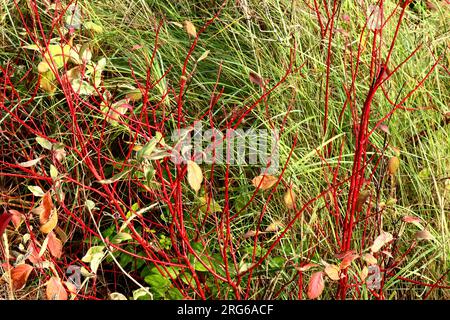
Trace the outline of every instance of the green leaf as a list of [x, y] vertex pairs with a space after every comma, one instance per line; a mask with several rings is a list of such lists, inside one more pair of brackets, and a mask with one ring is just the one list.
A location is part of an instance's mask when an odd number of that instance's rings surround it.
[[119, 180], [129, 173], [130, 171], [130, 169], [127, 169], [115, 175], [111, 178], [109, 179], [99, 180], [98, 182], [102, 184], [110, 184], [115, 182]]
[[129, 233], [121, 232], [120, 232], [112, 239], [112, 243], [117, 244], [122, 243], [120, 242], [131, 240], [132, 238], [132, 237]]
[[134, 291], [133, 292], [133, 300], [152, 300], [152, 298], [148, 292], [150, 288], [146, 287], [144, 288], [140, 288]]

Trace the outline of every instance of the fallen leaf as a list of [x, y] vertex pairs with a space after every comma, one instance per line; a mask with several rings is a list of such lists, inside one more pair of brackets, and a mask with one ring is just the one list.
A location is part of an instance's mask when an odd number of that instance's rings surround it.
[[420, 223], [420, 218], [412, 216], [405, 216], [401, 219], [405, 222], [408, 223]]
[[430, 232], [424, 229], [424, 230], [417, 231], [415, 234], [415, 238], [418, 240], [432, 240], [434, 238]]
[[393, 235], [387, 232], [383, 231], [381, 233], [375, 240], [371, 247], [371, 251], [374, 253], [379, 251], [383, 246], [393, 240]]
[[395, 157], [391, 157], [388, 162], [388, 170], [389, 174], [394, 175], [397, 171], [398, 170], [400, 165], [400, 161], [398, 157], [394, 156]]
[[68, 296], [66, 291], [61, 281], [61, 280], [56, 277], [52, 276], [49, 280], [46, 285], [46, 296], [48, 300], [67, 300]]
[[195, 38], [197, 35], [196, 29], [193, 23], [187, 20], [184, 21], [184, 26], [185, 30], [188, 34], [190, 36]]
[[340, 281], [340, 269], [338, 266], [331, 264], [330, 264], [326, 266], [324, 270], [325, 274], [332, 280], [338, 281], [339, 279]]
[[316, 272], [312, 274], [309, 282], [307, 291], [307, 295], [309, 299], [315, 299], [319, 297], [322, 293], [324, 289], [324, 285], [323, 272]]
[[264, 81], [262, 77], [255, 73], [251, 71], [250, 70], [249, 77], [251, 82], [255, 84], [256, 84], [262, 88], [264, 88]]
[[15, 267], [11, 270], [11, 274], [12, 286], [14, 290], [19, 290], [23, 288], [24, 288], [30, 274], [33, 269], [33, 267], [27, 264], [22, 264]]
[[187, 179], [189, 184], [194, 191], [197, 192], [200, 190], [202, 184], [203, 178], [203, 174], [198, 164], [193, 161], [189, 160], [187, 162]]
[[362, 210], [363, 206], [369, 197], [370, 195], [370, 191], [368, 190], [364, 190], [360, 192], [357, 198], [356, 205], [356, 211], [359, 212]]
[[62, 254], [62, 250], [63, 246], [61, 240], [60, 240], [56, 237], [55, 233], [51, 231], [47, 234], [48, 242], [47, 246], [49, 251], [52, 256], [58, 259], [61, 258]]
[[255, 177], [252, 181], [253, 186], [257, 188], [259, 187], [262, 190], [266, 190], [270, 188], [274, 185], [275, 185], [278, 180], [278, 178], [271, 175], [260, 175], [256, 177]]
[[296, 197], [296, 195], [292, 188], [293, 187], [290, 187], [285, 194], [283, 198], [285, 204], [288, 209], [293, 209], [295, 205]]
[[[255, 236], [256, 235], [256, 231], [252, 230], [251, 230], [247, 232], [243, 235], [244, 240], [245, 239], [247, 239]], [[261, 234], [260, 232], [259, 234]]]
[[277, 221], [276, 221], [272, 223], [265, 229], [265, 232], [276, 232], [280, 230], [283, 226], [281, 222]]

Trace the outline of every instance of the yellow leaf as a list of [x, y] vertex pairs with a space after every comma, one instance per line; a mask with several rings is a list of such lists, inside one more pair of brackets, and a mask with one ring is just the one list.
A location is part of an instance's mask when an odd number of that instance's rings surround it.
[[57, 225], [58, 221], [58, 217], [56, 208], [54, 208], [51, 212], [50, 216], [48, 220], [48, 221], [41, 225], [40, 230], [42, 232], [45, 234], [47, 234], [51, 232]]
[[293, 187], [289, 188], [285, 194], [283, 199], [285, 204], [288, 209], [293, 209], [295, 204], [296, 199], [296, 195], [293, 190], [292, 188]]
[[325, 270], [326, 275], [332, 280], [336, 281], [340, 280], [340, 269], [338, 266], [331, 264], [330, 264], [326, 266], [324, 272]]
[[189, 184], [196, 193], [200, 190], [202, 182], [203, 182], [203, 174], [198, 164], [193, 161], [189, 160], [187, 162], [187, 179]]
[[197, 35], [196, 29], [193, 23], [187, 20], [184, 21], [184, 26], [185, 30], [189, 35], [190, 36], [195, 38]]
[[377, 264], [377, 260], [372, 254], [368, 253], [367, 253], [362, 256], [362, 259], [367, 262], [368, 265], [372, 265]]

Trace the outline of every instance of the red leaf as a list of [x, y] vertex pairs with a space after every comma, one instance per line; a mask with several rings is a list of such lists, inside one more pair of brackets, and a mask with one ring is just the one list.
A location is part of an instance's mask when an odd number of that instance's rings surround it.
[[335, 254], [335, 257], [338, 259], [344, 259], [346, 256], [351, 255], [356, 253], [356, 251], [354, 250], [347, 250], [349, 251], [342, 252]]
[[307, 294], [309, 299], [315, 299], [319, 297], [322, 293], [324, 288], [324, 285], [323, 272], [316, 272], [311, 275], [310, 283], [309, 281]]
[[262, 77], [253, 72], [250, 72], [249, 75], [250, 81], [256, 84], [262, 88], [264, 87], [264, 81]]
[[47, 247], [49, 250], [50, 254], [54, 257], [58, 259], [61, 258], [62, 254], [62, 248], [63, 248], [61, 240], [58, 239], [53, 231], [48, 234], [48, 242]]
[[11, 270], [11, 274], [12, 284], [14, 290], [18, 290], [22, 289], [25, 285], [30, 274], [33, 269], [33, 267], [27, 264], [22, 264], [15, 267]]
[[340, 269], [344, 269], [351, 265], [352, 261], [353, 261], [360, 256], [357, 254], [353, 254], [353, 253], [345, 256], [341, 262], [340, 267]]
[[404, 216], [402, 220], [407, 223], [411, 223], [420, 222], [420, 218], [412, 216]]
[[6, 228], [10, 221], [12, 217], [12, 215], [8, 213], [5, 213], [0, 215], [0, 237], [1, 237]]
[[51, 277], [46, 286], [46, 295], [48, 300], [67, 300], [68, 296], [66, 291], [61, 281], [61, 280], [56, 277]]
[[21, 214], [19, 211], [12, 209], [8, 211], [12, 216], [11, 219], [13, 224], [16, 229], [20, 226], [23, 220], [22, 212]]

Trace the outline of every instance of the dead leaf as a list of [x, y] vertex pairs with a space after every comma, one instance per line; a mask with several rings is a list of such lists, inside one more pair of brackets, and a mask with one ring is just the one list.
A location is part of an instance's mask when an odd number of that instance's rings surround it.
[[11, 270], [11, 274], [12, 286], [15, 291], [24, 288], [30, 274], [33, 269], [33, 267], [27, 264], [22, 264], [15, 267]]
[[324, 271], [329, 278], [336, 281], [340, 280], [340, 269], [338, 266], [331, 264], [330, 264], [325, 267]]
[[264, 79], [262, 77], [255, 73], [251, 71], [250, 70], [249, 77], [251, 82], [261, 87], [262, 88], [264, 88]]
[[293, 187], [290, 187], [285, 194], [283, 198], [285, 204], [288, 209], [293, 209], [295, 205], [296, 197], [296, 195], [292, 188]]
[[46, 285], [46, 296], [48, 300], [67, 300], [68, 296], [66, 291], [61, 281], [61, 280], [56, 277], [52, 276], [49, 280]]
[[198, 164], [193, 161], [189, 160], [187, 162], [187, 179], [189, 184], [194, 191], [197, 192], [200, 190], [203, 180], [203, 174], [201, 169]]
[[324, 285], [323, 272], [316, 272], [311, 275], [311, 276], [309, 284], [308, 283], [307, 295], [309, 299], [315, 299], [319, 297], [322, 293], [324, 289]]
[[394, 156], [395, 157], [391, 157], [388, 162], [388, 171], [390, 175], [394, 175], [397, 171], [398, 170], [400, 165], [400, 161], [398, 157]]
[[393, 240], [393, 235], [387, 232], [383, 231], [381, 233], [375, 240], [371, 247], [371, 251], [374, 253], [379, 251], [383, 246]]
[[243, 235], [244, 240], [245, 239], [247, 239], [255, 236], [256, 235], [256, 231], [252, 230], [251, 230], [247, 232]]
[[272, 223], [265, 229], [265, 232], [276, 232], [280, 230], [283, 226], [281, 222], [280, 221], [276, 221]]
[[418, 240], [430, 240], [434, 239], [434, 238], [430, 232], [424, 229], [424, 230], [417, 231], [415, 234], [415, 238]]
[[18, 163], [19, 166], [26, 168], [31, 167], [35, 165], [39, 162], [44, 158], [44, 156], [40, 156], [42, 157], [39, 157], [35, 159], [29, 161]]
[[61, 240], [60, 240], [56, 237], [55, 233], [51, 231], [47, 234], [48, 242], [47, 246], [49, 251], [52, 256], [58, 259], [61, 258], [62, 254], [62, 250], [63, 246]]
[[408, 223], [420, 223], [420, 218], [412, 216], [405, 216], [401, 219], [405, 222]]
[[190, 36], [194, 38], [198, 36], [197, 35], [196, 29], [194, 25], [191, 21], [185, 20], [184, 22], [184, 26], [185, 30], [188, 34]]
[[266, 190], [272, 187], [278, 180], [278, 178], [271, 175], [260, 175], [256, 177], [252, 180], [252, 182], [253, 186], [257, 188], [259, 187], [262, 190]]

